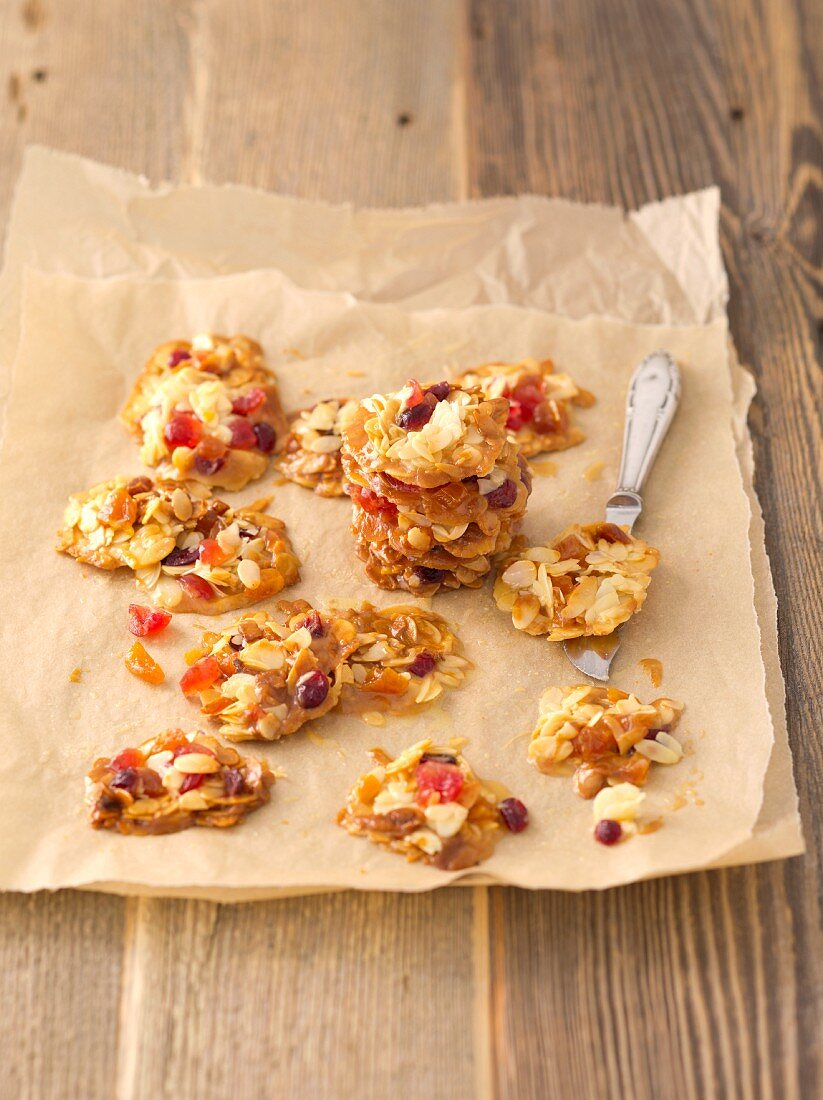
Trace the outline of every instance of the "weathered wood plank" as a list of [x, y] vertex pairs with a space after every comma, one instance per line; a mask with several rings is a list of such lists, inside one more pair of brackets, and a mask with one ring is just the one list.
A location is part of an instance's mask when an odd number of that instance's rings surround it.
[[3, 1021], [0, 1031], [0, 1064], [3, 1068], [0, 1094], [20, 1100], [63, 1100], [67, 1097], [111, 1098], [117, 1063], [118, 1000], [120, 984], [123, 937], [123, 904], [119, 899], [70, 891], [51, 895], [0, 895], [0, 971], [2, 975]]
[[215, 904], [134, 900], [136, 936], [131, 940], [130, 980], [124, 991], [118, 1089], [122, 1097], [197, 1096], [199, 1100], [262, 1096], [351, 1097], [424, 1096], [446, 1100], [476, 1096], [470, 1024], [474, 961], [472, 891], [462, 890], [422, 896], [331, 894], [311, 898], [228, 906]]
[[[823, 780], [819, 694], [807, 690], [821, 679], [821, 650], [798, 641], [815, 635], [823, 610], [820, 590], [810, 591], [806, 578], [819, 573], [821, 406], [819, 347], [820, 234], [813, 212], [821, 187], [821, 135], [809, 43], [821, 40], [820, 7], [765, 2], [691, 3], [526, 2], [509, 9], [480, 0], [470, 5], [471, 40], [468, 83], [470, 191], [477, 195], [530, 189], [588, 200], [633, 204], [720, 181], [724, 198], [723, 243], [732, 283], [731, 324], [743, 360], [754, 369], [761, 392], [752, 416], [758, 476], [781, 612], [781, 653], [788, 686], [790, 727], [808, 836], [819, 853], [820, 824], [813, 812]], [[494, 991], [500, 1025], [496, 1061], [501, 1095], [796, 1096], [817, 1094], [821, 1086], [819, 1053], [820, 939], [818, 862], [812, 853], [805, 860], [647, 884], [599, 897], [573, 898], [495, 890], [492, 925]]]
[[265, 0], [247, 0], [241, 18], [234, 4], [205, 4], [195, 9], [193, 44], [195, 104], [192, 114], [193, 137], [192, 166], [197, 175], [218, 181], [237, 180], [305, 197], [386, 205], [401, 205], [455, 197], [455, 164], [452, 128], [452, 92], [458, 5], [450, 1], [391, 5], [378, 0], [307, 5], [299, 0], [271, 4]]

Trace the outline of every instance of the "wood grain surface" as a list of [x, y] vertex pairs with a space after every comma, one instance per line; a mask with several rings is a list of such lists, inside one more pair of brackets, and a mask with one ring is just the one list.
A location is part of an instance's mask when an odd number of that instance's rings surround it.
[[0, 114], [0, 209], [6, 212], [25, 143], [37, 141], [121, 165], [158, 179], [240, 181], [311, 197], [391, 204], [525, 191], [631, 205], [716, 182], [723, 188], [723, 249], [731, 280], [731, 323], [738, 350], [760, 386], [750, 422], [778, 598], [790, 729], [809, 855], [788, 862], [666, 879], [587, 897], [477, 887], [421, 897], [330, 895], [236, 906], [81, 895], [0, 896], [1, 1095], [31, 1098], [414, 1098], [806, 1098], [821, 1095], [821, 798], [823, 791], [821, 596], [821, 188], [823, 184], [819, 90], [823, 8], [817, 0], [313, 0], [0, 0], [5, 101]]

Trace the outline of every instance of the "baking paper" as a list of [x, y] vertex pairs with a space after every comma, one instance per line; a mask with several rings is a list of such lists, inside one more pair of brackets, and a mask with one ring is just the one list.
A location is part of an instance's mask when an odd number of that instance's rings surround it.
[[[501, 780], [529, 805], [533, 824], [520, 837], [505, 837], [482, 871], [486, 880], [529, 887], [596, 888], [719, 862], [748, 840], [758, 816], [773, 738], [748, 564], [750, 511], [737, 459], [725, 320], [698, 326], [637, 326], [599, 319], [574, 320], [504, 305], [421, 312], [360, 302], [349, 295], [308, 292], [272, 271], [201, 280], [82, 280], [30, 272], [24, 285], [22, 333], [0, 483], [0, 532], [5, 650], [14, 654], [15, 673], [2, 723], [4, 800], [0, 813], [0, 887], [22, 889], [107, 883], [202, 890], [337, 887], [420, 890], [448, 883], [452, 877], [348, 836], [332, 820], [375, 743], [394, 753], [421, 737], [468, 736], [467, 757], [480, 775]], [[193, 830], [163, 838], [132, 838], [93, 832], [85, 822], [81, 778], [92, 759], [178, 722], [191, 728], [203, 720], [174, 685], [183, 668], [182, 654], [197, 636], [192, 616], [180, 616], [152, 650], [167, 670], [168, 684], [153, 689], [131, 678], [121, 662], [129, 643], [125, 609], [136, 593], [129, 575], [104, 575], [53, 552], [54, 534], [68, 493], [119, 473], [139, 473], [136, 450], [114, 418], [146, 356], [163, 338], [204, 329], [255, 334], [280, 378], [287, 408], [333, 393], [361, 394], [401, 385], [412, 374], [430, 378], [489, 359], [549, 356], [599, 397], [595, 408], [578, 414], [588, 442], [553, 458], [557, 476], [537, 478], [525, 529], [532, 540], [546, 540], [569, 522], [597, 520], [617, 474], [626, 384], [637, 362], [660, 345], [669, 348], [684, 369], [683, 403], [648, 484], [642, 534], [663, 552], [643, 613], [627, 628], [612, 682], [648, 698], [654, 694], [637, 661], [657, 656], [666, 671], [661, 690], [687, 703], [681, 731], [688, 755], [678, 767], [656, 769], [647, 788], [646, 816], [664, 816], [663, 829], [608, 850], [593, 843], [591, 805], [575, 797], [568, 780], [543, 777], [526, 763], [526, 740], [543, 687], [579, 679], [559, 648], [515, 632], [486, 589], [438, 596], [433, 606], [457, 624], [477, 669], [465, 687], [413, 719], [391, 719], [378, 730], [353, 717], [329, 716], [305, 732], [259, 750], [288, 776], [276, 785], [272, 804], [232, 831]], [[348, 535], [349, 505], [267, 480], [238, 495], [248, 500], [274, 488], [273, 511], [285, 519], [304, 568], [302, 584], [288, 593], [320, 602], [335, 598], [398, 602], [366, 581]], [[595, 463], [605, 463], [600, 480], [585, 477]], [[68, 682], [75, 665], [84, 669], [80, 684]]]

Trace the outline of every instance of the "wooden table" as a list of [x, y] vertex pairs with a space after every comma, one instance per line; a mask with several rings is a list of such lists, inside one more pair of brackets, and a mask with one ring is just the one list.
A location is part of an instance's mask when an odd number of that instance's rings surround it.
[[3, 991], [0, 1094], [40, 1098], [465, 1097], [811, 1097], [823, 1094], [820, 1048], [821, 949], [819, 864], [823, 770], [820, 697], [820, 380], [815, 355], [820, 349], [821, 135], [813, 67], [823, 41], [823, 9], [817, 0], [420, 0], [0, 0], [6, 98], [0, 126], [0, 203], [6, 211], [25, 143], [36, 141], [100, 158], [158, 178], [236, 180], [311, 197], [386, 205], [527, 191], [629, 205], [716, 183], [723, 187], [723, 249], [731, 280], [731, 320], [736, 345], [761, 387], [751, 418], [777, 592], [791, 734], [809, 855], [779, 864], [670, 878], [588, 897], [474, 887], [419, 897], [335, 895], [235, 906], [82, 895], [0, 897], [0, 969]]

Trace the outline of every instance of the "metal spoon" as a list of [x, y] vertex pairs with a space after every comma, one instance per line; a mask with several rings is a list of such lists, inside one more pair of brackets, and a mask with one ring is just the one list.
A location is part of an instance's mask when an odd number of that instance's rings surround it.
[[[606, 504], [606, 521], [632, 530], [642, 510], [641, 489], [677, 410], [681, 390], [679, 370], [669, 353], [661, 350], [649, 355], [635, 370], [628, 389], [622, 457], [617, 489]], [[621, 643], [620, 632], [616, 630], [608, 636], [572, 638], [564, 643], [564, 649], [571, 663], [586, 676], [603, 681], [609, 680], [610, 666]]]

